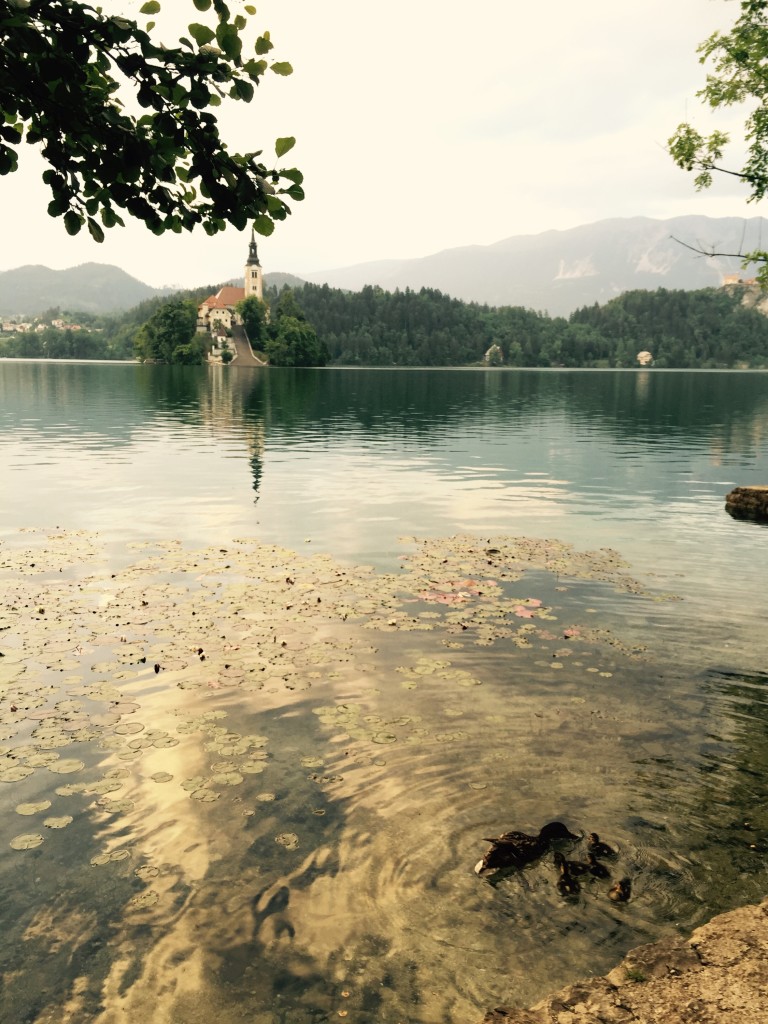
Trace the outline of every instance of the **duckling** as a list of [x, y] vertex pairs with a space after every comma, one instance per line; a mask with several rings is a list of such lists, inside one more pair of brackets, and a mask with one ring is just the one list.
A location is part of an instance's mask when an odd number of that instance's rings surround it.
[[595, 854], [590, 852], [588, 855], [588, 870], [594, 877], [606, 879], [611, 877], [610, 872], [607, 867], [598, 861]]
[[559, 877], [557, 883], [558, 890], [562, 896], [567, 897], [578, 895], [580, 891], [580, 885], [577, 879], [572, 876], [569, 870], [569, 862], [565, 860], [561, 855], [556, 861], [559, 871]]
[[618, 857], [618, 852], [600, 840], [599, 836], [596, 832], [589, 833], [587, 843], [589, 851], [597, 857], [614, 858]]
[[609, 898], [614, 902], [624, 902], [629, 900], [631, 895], [631, 880], [628, 878], [623, 878], [617, 882], [614, 886], [612, 886], [608, 893]]
[[587, 873], [590, 869], [590, 865], [582, 862], [570, 860], [566, 860], [562, 853], [555, 851], [554, 856], [554, 864], [561, 872], [563, 868], [571, 875], [578, 876]]
[[551, 843], [565, 840], [578, 841], [580, 837], [571, 833], [562, 822], [557, 821], [548, 823], [542, 828], [537, 837], [515, 831], [504, 833], [496, 838], [487, 838], [483, 840], [492, 844], [491, 848], [475, 866], [475, 872], [481, 876], [501, 869], [510, 868], [520, 869], [542, 856], [550, 847]]

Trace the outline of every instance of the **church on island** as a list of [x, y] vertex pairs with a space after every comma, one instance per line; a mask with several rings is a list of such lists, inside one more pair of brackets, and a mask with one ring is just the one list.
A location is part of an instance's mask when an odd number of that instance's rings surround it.
[[209, 333], [213, 336], [225, 335], [241, 322], [236, 310], [237, 303], [253, 295], [263, 301], [263, 274], [258, 255], [254, 232], [253, 230], [244, 272], [244, 287], [224, 286], [215, 294], [205, 299], [198, 308], [197, 331]]

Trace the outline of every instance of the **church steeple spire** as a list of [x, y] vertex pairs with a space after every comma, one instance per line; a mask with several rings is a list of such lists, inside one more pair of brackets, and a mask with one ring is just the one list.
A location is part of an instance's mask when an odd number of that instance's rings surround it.
[[254, 229], [252, 228], [251, 240], [249, 246], [249, 252], [246, 265], [251, 266], [260, 266], [257, 250], [257, 246]]
[[244, 289], [246, 298], [253, 295], [263, 301], [263, 275], [258, 256], [254, 230], [252, 228], [251, 240], [249, 246], [249, 251], [244, 270]]

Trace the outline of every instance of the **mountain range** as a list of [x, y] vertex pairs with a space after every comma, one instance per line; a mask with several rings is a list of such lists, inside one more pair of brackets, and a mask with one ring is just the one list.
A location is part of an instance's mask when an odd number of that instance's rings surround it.
[[91, 262], [63, 270], [53, 270], [41, 265], [27, 265], [0, 273], [0, 316], [33, 316], [55, 306], [70, 312], [109, 313], [130, 308], [147, 299], [168, 293], [168, 289], [158, 289], [143, 283], [116, 266]]
[[[605, 302], [627, 290], [660, 288], [689, 290], [720, 286], [725, 275], [752, 276], [755, 268], [742, 270], [739, 257], [731, 255], [701, 255], [692, 249], [714, 254], [737, 253], [768, 247], [768, 219], [718, 218], [688, 216], [662, 220], [641, 217], [605, 220], [566, 230], [552, 230], [534, 235], [516, 235], [490, 245], [453, 248], [417, 259], [377, 261], [303, 275], [305, 280], [353, 291], [375, 284], [388, 291], [433, 287], [455, 298], [493, 305], [518, 306], [565, 316], [578, 307]], [[71, 312], [107, 313], [127, 309], [149, 298], [169, 293], [169, 289], [153, 288], [112, 265], [89, 263], [58, 272], [42, 266], [25, 266], [0, 273], [0, 315], [35, 315], [55, 306]], [[278, 272], [265, 274], [266, 284], [299, 286], [302, 282], [296, 275]]]
[[663, 220], [642, 217], [606, 220], [566, 230], [550, 230], [540, 234], [514, 236], [490, 245], [453, 248], [417, 259], [370, 262], [324, 272], [302, 275], [309, 281], [355, 291], [370, 283], [388, 290], [430, 287], [459, 299], [495, 305], [519, 306], [563, 316], [582, 306], [603, 303], [627, 290], [664, 288], [689, 290], [721, 286], [724, 276], [735, 273], [752, 277], [756, 268], [741, 270], [741, 260], [734, 256], [702, 256], [685, 246], [718, 253], [738, 253], [768, 247], [768, 219], [718, 218], [687, 216]]

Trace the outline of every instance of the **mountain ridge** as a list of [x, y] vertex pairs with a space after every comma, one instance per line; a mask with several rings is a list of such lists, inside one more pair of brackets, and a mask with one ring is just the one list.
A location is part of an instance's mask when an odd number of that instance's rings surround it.
[[654, 290], [659, 287], [690, 290], [721, 285], [726, 274], [752, 275], [755, 269], [742, 271], [739, 256], [697, 256], [686, 245], [732, 253], [761, 247], [763, 236], [768, 247], [768, 221], [764, 218], [714, 218], [689, 215], [665, 220], [642, 217], [607, 219], [569, 229], [551, 229], [542, 233], [512, 236], [488, 245], [463, 246], [412, 259], [376, 261], [302, 275], [309, 281], [357, 291], [368, 283], [388, 290], [431, 287], [460, 299], [488, 304], [521, 306], [563, 316], [582, 306], [605, 302], [626, 291], [637, 289]]
[[169, 293], [171, 289], [151, 287], [115, 265], [87, 262], [62, 270], [54, 270], [41, 264], [30, 264], [0, 272], [0, 316], [34, 316], [55, 306], [71, 312], [112, 313], [128, 309], [147, 299]]
[[[301, 286], [302, 280], [358, 292], [366, 285], [380, 286], [386, 290], [432, 288], [463, 301], [499, 306], [519, 306], [555, 315], [568, 315], [577, 308], [606, 302], [627, 290], [692, 289], [721, 286], [726, 275], [753, 276], [754, 269], [742, 270], [739, 256], [698, 255], [685, 246], [725, 253], [758, 249], [768, 245], [768, 221], [764, 218], [717, 218], [689, 215], [665, 220], [644, 217], [607, 219], [568, 229], [551, 229], [536, 234], [514, 235], [487, 245], [461, 246], [410, 259], [379, 260], [299, 275], [275, 270], [264, 275], [266, 284]], [[32, 316], [56, 306], [71, 312], [113, 313], [128, 309], [147, 299], [172, 293], [175, 289], [151, 287], [114, 265], [89, 262], [59, 272], [41, 265], [27, 265], [0, 273], [0, 316]]]

